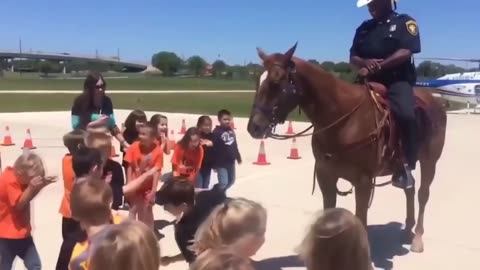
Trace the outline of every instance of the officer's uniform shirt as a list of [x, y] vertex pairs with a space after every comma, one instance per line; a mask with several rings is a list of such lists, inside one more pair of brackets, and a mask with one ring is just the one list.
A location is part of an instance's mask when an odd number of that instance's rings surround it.
[[[394, 12], [389, 18], [383, 21], [378, 21], [371, 19], [364, 22], [357, 28], [353, 42], [350, 50], [350, 54], [356, 56], [366, 59], [385, 59], [400, 49], [407, 49], [413, 53], [419, 53], [421, 49], [418, 27], [416, 21], [411, 17], [405, 14], [398, 14]], [[387, 84], [389, 84], [395, 81], [404, 80], [414, 83], [416, 79], [414, 61], [410, 61], [394, 69], [386, 70], [381, 70], [370, 79]]]

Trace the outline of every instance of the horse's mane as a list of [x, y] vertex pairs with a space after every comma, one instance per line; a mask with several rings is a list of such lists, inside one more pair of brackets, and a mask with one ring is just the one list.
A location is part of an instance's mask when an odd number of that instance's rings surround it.
[[331, 80], [333, 84], [350, 87], [357, 87], [359, 88], [363, 86], [360, 84], [350, 82], [340, 78], [336, 76], [331, 72], [325, 70], [320, 66], [309, 62], [303, 59], [294, 56], [292, 59], [295, 63], [298, 67], [298, 65], [306, 67], [309, 70], [318, 72], [318, 76], [322, 76], [322, 80]]

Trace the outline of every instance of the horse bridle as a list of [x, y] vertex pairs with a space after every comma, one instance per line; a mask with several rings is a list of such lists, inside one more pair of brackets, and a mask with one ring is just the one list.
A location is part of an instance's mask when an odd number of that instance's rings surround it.
[[[312, 124], [307, 128], [300, 132], [292, 135], [288, 135], [278, 134], [274, 133], [275, 127], [282, 121], [278, 121], [275, 113], [279, 106], [260, 106], [254, 103], [254, 109], [261, 112], [265, 115], [269, 115], [269, 127], [271, 131], [268, 137], [278, 140], [285, 140], [293, 138], [311, 136], [317, 133], [325, 132], [327, 130], [335, 126], [347, 118], [355, 112], [362, 105], [366, 98], [364, 98], [349, 112], [340, 117], [328, 125], [316, 130], [311, 133], [305, 134], [315, 126]], [[299, 105], [303, 99], [304, 95], [303, 91], [300, 91], [295, 84], [295, 77], [296, 71], [295, 66], [292, 61], [292, 66], [288, 68], [288, 83], [286, 87], [282, 88], [282, 93], [286, 93], [295, 98], [299, 101], [297, 105]], [[273, 64], [276, 66], [283, 67], [279, 64]], [[301, 110], [299, 107], [299, 114]]]
[[[287, 77], [288, 83], [282, 87], [280, 91], [284, 95], [282, 99], [288, 101], [294, 102], [296, 100], [301, 101], [303, 97], [303, 92], [299, 89], [295, 83], [295, 78], [296, 70], [293, 61], [290, 66], [287, 70]], [[269, 125], [269, 129], [273, 131], [278, 124], [284, 122], [284, 120], [279, 120], [277, 112], [280, 106], [279, 104], [272, 106], [259, 105], [255, 102], [253, 106], [254, 110], [262, 113], [266, 116], [268, 116]], [[274, 132], [270, 132], [269, 136], [273, 139], [282, 140], [291, 139], [289, 138], [304, 136], [308, 136], [303, 134], [312, 128], [313, 128], [313, 125], [305, 130], [297, 134], [291, 135], [285, 135], [275, 134]], [[280, 64], [277, 63], [273, 65], [283, 69], [284, 67]]]

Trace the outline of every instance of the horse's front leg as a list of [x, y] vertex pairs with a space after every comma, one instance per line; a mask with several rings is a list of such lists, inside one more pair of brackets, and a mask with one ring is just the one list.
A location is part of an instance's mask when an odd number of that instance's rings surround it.
[[322, 162], [317, 160], [315, 167], [317, 179], [317, 183], [318, 183], [322, 193], [323, 201], [323, 209], [331, 208], [336, 208], [337, 191], [337, 187], [338, 177], [332, 173], [332, 171], [327, 169]]
[[355, 187], [356, 211], [356, 215], [367, 229], [367, 221], [367, 217], [368, 209], [372, 191], [373, 185], [372, 179], [368, 176], [363, 175], [357, 179], [357, 182], [353, 182]]

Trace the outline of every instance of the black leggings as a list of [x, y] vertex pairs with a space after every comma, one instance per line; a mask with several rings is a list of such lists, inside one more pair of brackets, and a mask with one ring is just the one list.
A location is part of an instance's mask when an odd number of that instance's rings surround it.
[[73, 219], [64, 217], [62, 220], [62, 234], [63, 240], [58, 257], [56, 266], [56, 270], [69, 270], [69, 264], [73, 250], [77, 242], [81, 241], [86, 239], [86, 232], [82, 231], [79, 223]]

